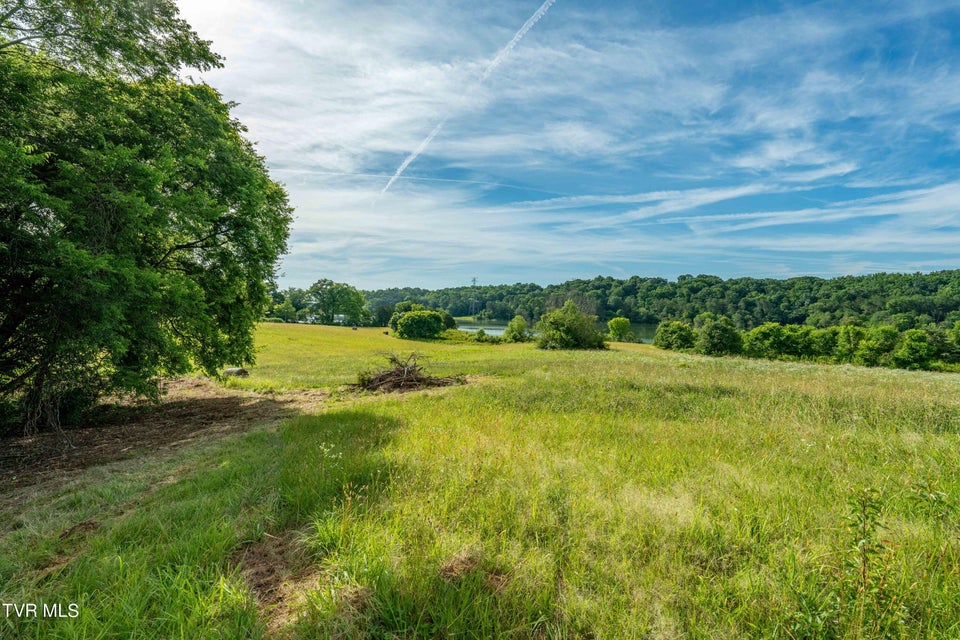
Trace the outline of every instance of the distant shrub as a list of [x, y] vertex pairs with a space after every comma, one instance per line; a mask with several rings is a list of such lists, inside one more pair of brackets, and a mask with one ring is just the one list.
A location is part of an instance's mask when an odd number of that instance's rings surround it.
[[696, 315], [693, 321], [693, 325], [695, 329], [699, 329], [706, 323], [712, 321], [716, 321], [718, 317], [715, 313], [709, 311], [705, 311]]
[[[731, 321], [722, 316], [715, 319], [701, 313], [702, 326], [696, 330], [696, 351], [709, 355], [721, 355], [741, 352], [749, 357], [773, 359], [814, 359], [821, 362], [852, 363], [870, 367], [885, 366], [897, 368], [947, 371], [960, 369], [956, 364], [960, 352], [955, 345], [960, 324], [949, 330], [932, 325], [900, 332], [895, 325], [882, 325], [868, 329], [855, 325], [839, 326], [817, 329], [807, 325], [780, 325], [776, 323], [767, 323], [741, 334], [734, 329]], [[654, 345], [673, 345], [675, 335], [690, 331], [681, 323], [663, 323], [658, 329]], [[739, 334], [742, 340], [741, 351], [737, 348], [735, 333]]]
[[811, 352], [814, 357], [828, 359], [833, 359], [837, 346], [838, 327], [827, 327], [829, 328], [814, 329], [810, 336]]
[[480, 328], [475, 332], [474, 337], [475, 341], [482, 343], [498, 344], [502, 342], [501, 336], [495, 336], [487, 334], [484, 329]]
[[778, 358], [784, 351], [784, 327], [777, 323], [768, 322], [754, 328], [743, 335], [743, 352], [750, 357], [757, 358]]
[[617, 317], [608, 321], [607, 326], [611, 340], [622, 342], [632, 341], [633, 336], [630, 330], [630, 319], [622, 317]]
[[960, 321], [956, 321], [950, 330], [944, 332], [944, 336], [943, 345], [941, 349], [941, 356], [945, 363], [956, 363], [960, 362]]
[[261, 320], [261, 322], [268, 323], [283, 323], [287, 322], [282, 318], [274, 317], [266, 317]]
[[718, 356], [742, 353], [743, 343], [741, 335], [730, 319], [724, 316], [720, 316], [716, 319], [707, 319], [697, 331], [696, 350], [705, 355]]
[[391, 316], [388, 322], [389, 328], [394, 331], [398, 331], [398, 323], [401, 317], [405, 314], [412, 311], [422, 311], [426, 308], [421, 304], [410, 301], [403, 301], [395, 305], [394, 312]]
[[526, 320], [521, 316], [517, 314], [510, 322], [504, 332], [503, 337], [503, 341], [512, 343], [525, 342], [531, 340], [532, 335], [528, 328]]
[[890, 356], [891, 364], [896, 367], [907, 369], [929, 369], [937, 351], [936, 347], [930, 343], [927, 332], [917, 329], [909, 329], [903, 333], [897, 348]]
[[800, 359], [814, 356], [813, 337], [814, 327], [803, 325], [791, 324], [783, 326], [783, 333], [782, 356]]
[[453, 329], [457, 329], [457, 322], [450, 313], [444, 310], [439, 310], [438, 312], [442, 318], [444, 329], [448, 330]]
[[864, 366], [884, 366], [890, 364], [890, 354], [895, 348], [899, 339], [899, 332], [893, 326], [881, 326], [870, 329], [866, 334], [864, 339], [860, 341], [854, 353], [853, 363]]
[[866, 330], [859, 326], [853, 325], [845, 325], [839, 327], [836, 334], [836, 346], [834, 354], [837, 362], [844, 363], [849, 363], [854, 361], [854, 357], [860, 344], [866, 336]]
[[662, 349], [675, 350], [682, 350], [691, 349], [695, 346], [696, 336], [694, 330], [690, 325], [679, 321], [668, 321], [659, 324], [654, 337], [653, 342], [654, 346]]
[[602, 349], [606, 348], [603, 334], [596, 329], [597, 317], [586, 314], [580, 311], [573, 301], [568, 300], [562, 308], [543, 315], [537, 326], [537, 347], [543, 349]]
[[396, 323], [396, 332], [398, 337], [406, 339], [426, 339], [437, 338], [444, 330], [443, 317], [438, 311], [416, 310], [403, 313]]

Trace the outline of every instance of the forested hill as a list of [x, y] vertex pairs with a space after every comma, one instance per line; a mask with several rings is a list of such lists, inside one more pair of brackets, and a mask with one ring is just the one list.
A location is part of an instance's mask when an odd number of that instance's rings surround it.
[[431, 308], [445, 309], [455, 316], [479, 315], [487, 319], [508, 320], [518, 314], [535, 321], [544, 312], [561, 306], [565, 300], [572, 299], [584, 310], [605, 320], [620, 315], [638, 323], [655, 323], [666, 320], [691, 320], [703, 312], [726, 315], [741, 329], [748, 329], [766, 322], [824, 327], [857, 321], [869, 325], [894, 325], [901, 329], [960, 321], [960, 269], [922, 274], [878, 274], [832, 278], [800, 277], [782, 280], [772, 279], [739, 278], [726, 280], [710, 275], [681, 275], [676, 281], [635, 276], [625, 280], [608, 277], [572, 281], [544, 287], [534, 284], [471, 286], [433, 290], [413, 288], [389, 289], [363, 292], [371, 311], [410, 299]]

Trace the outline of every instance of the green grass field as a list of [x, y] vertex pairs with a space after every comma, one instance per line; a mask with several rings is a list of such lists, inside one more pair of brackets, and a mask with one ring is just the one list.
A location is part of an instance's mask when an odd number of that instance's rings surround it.
[[[159, 458], [149, 452], [107, 468], [90, 468], [69, 485], [30, 492], [0, 525], [0, 598], [4, 602], [77, 603], [79, 616], [59, 619], [0, 619], [0, 638], [957, 638], [960, 627], [960, 375], [734, 359], [714, 359], [661, 351], [647, 345], [615, 344], [606, 352], [542, 352], [531, 346], [402, 342], [377, 330], [267, 324], [259, 327], [260, 358], [246, 380], [230, 380], [231, 391], [277, 395], [308, 387], [332, 392], [319, 411]], [[467, 374], [469, 384], [398, 395], [358, 394], [342, 387], [383, 362], [380, 352], [415, 352], [434, 375]], [[94, 517], [98, 526], [70, 530]]]

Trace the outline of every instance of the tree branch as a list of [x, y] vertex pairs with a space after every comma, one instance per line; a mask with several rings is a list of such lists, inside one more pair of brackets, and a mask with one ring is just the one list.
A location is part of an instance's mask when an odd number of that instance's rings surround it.
[[35, 363], [25, 371], [16, 377], [9, 380], [0, 386], [0, 395], [5, 395], [17, 390], [27, 379], [36, 373], [40, 366], [39, 363]]
[[0, 24], [4, 23], [20, 10], [24, 7], [25, 1], [23, 0], [18, 0], [8, 12], [0, 17]]
[[178, 244], [173, 246], [158, 260], [151, 265], [154, 267], [159, 267], [172, 255], [176, 252], [183, 250], [203, 247], [206, 243], [215, 238], [223, 232], [218, 230], [191, 242]]
[[46, 35], [41, 31], [34, 29], [17, 29], [17, 31], [24, 32], [24, 31], [37, 32], [35, 35], [24, 36], [14, 40], [0, 43], [0, 50], [23, 43], [27, 41], [43, 38], [47, 38], [51, 40], [58, 38], [65, 37], [75, 38], [77, 35], [77, 30], [66, 30], [48, 35]]
[[43, 36], [39, 35], [34, 35], [32, 36], [26, 36], [19, 38], [15, 40], [0, 43], [0, 50], [20, 44], [27, 41], [37, 39]]

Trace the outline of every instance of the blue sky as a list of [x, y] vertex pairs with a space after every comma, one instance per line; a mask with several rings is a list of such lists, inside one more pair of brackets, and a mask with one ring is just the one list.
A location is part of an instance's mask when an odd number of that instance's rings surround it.
[[927, 271], [960, 266], [960, 2], [813, 2], [494, 0], [486, 2], [404, 1], [179, 0], [182, 14], [226, 59], [225, 69], [195, 75], [240, 104], [235, 110], [277, 179], [286, 185], [296, 212], [280, 286], [304, 286], [325, 277], [367, 289], [396, 286], [445, 287], [478, 283], [559, 282], [572, 278], [716, 274], [724, 277], [862, 274], [879, 271]]

